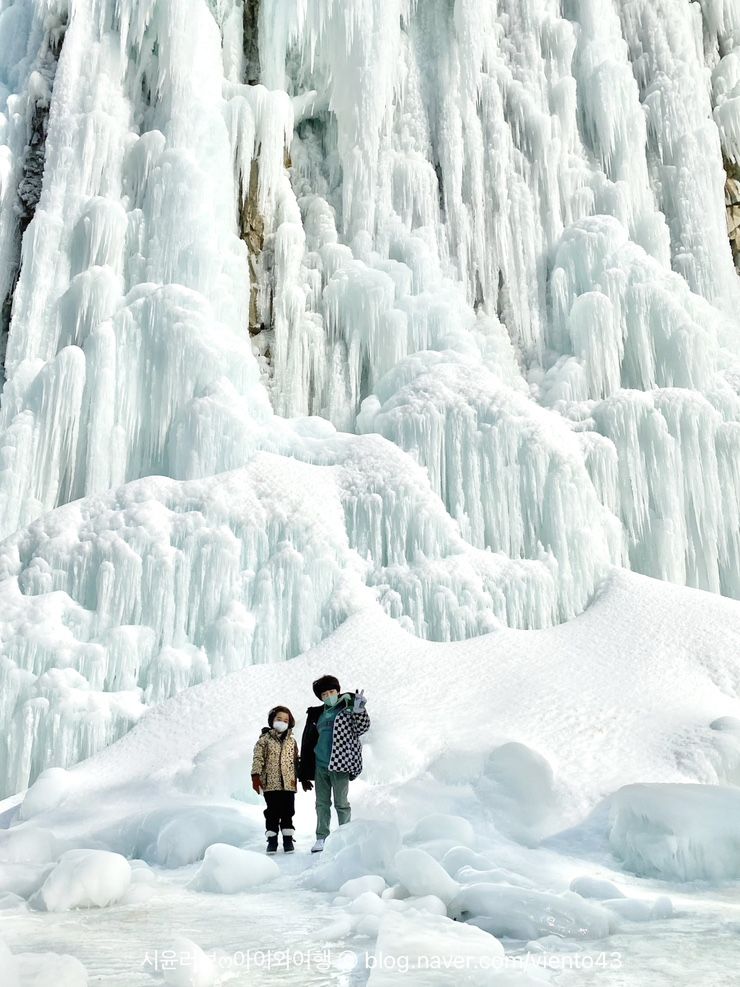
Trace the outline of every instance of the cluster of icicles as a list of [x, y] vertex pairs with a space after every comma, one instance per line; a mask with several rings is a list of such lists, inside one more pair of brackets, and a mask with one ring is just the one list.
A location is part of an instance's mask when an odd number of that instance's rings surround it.
[[[381, 605], [415, 634], [438, 640], [462, 639], [500, 626], [543, 627], [582, 613], [611, 565], [627, 565], [653, 576], [740, 598], [740, 292], [725, 229], [723, 161], [740, 156], [740, 4], [732, 0], [497, 0], [75, 0], [0, 0], [0, 297], [12, 298], [0, 424], [0, 786], [15, 791], [50, 763], [70, 764], [122, 734], [146, 707], [187, 686], [253, 662], [284, 660], [317, 643], [360, 607]], [[21, 245], [17, 199], [38, 119], [45, 119], [43, 186]], [[258, 51], [260, 84], [250, 86], [246, 51]]]

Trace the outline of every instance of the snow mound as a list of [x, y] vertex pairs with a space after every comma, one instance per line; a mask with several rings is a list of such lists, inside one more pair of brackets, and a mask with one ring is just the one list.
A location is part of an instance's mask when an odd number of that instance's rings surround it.
[[4, 943], [0, 941], [0, 976], [3, 987], [88, 987], [88, 974], [82, 963], [73, 956], [65, 954], [49, 953], [12, 953]]
[[217, 982], [219, 973], [217, 966], [213, 959], [202, 950], [200, 946], [185, 936], [176, 936], [166, 953], [172, 954], [173, 960], [163, 967], [164, 979], [165, 983], [171, 987], [210, 987]]
[[45, 911], [65, 911], [77, 908], [105, 907], [123, 898], [131, 882], [131, 868], [129, 862], [121, 855], [107, 851], [84, 849], [74, 849], [64, 853], [39, 890], [29, 901], [32, 906]]
[[740, 878], [740, 790], [713, 785], [659, 783], [639, 784], [624, 786], [612, 797], [610, 840], [611, 846], [626, 868], [640, 875], [683, 881], [704, 880], [724, 880]]
[[276, 862], [262, 854], [224, 844], [213, 844], [206, 849], [203, 862], [189, 885], [192, 890], [229, 894], [241, 892], [264, 884], [279, 876], [280, 870]]
[[310, 886], [323, 890], [338, 890], [350, 880], [390, 870], [395, 856], [401, 845], [401, 833], [395, 824], [378, 820], [354, 820], [332, 831], [326, 841], [321, 862], [307, 874], [305, 880]]
[[448, 920], [432, 915], [408, 914], [396, 914], [383, 917], [379, 926], [377, 943], [367, 987], [399, 987], [404, 983], [422, 983], [427, 987], [454, 987], [478, 984], [482, 981], [495, 987], [522, 987], [543, 983], [522, 973], [503, 972], [505, 962], [504, 949], [497, 939], [471, 926], [451, 924]]
[[420, 848], [406, 848], [399, 851], [394, 858], [394, 867], [400, 882], [412, 895], [434, 895], [446, 902], [450, 901], [458, 891], [458, 885], [432, 856]]
[[368, 876], [347, 880], [339, 889], [339, 896], [350, 900], [358, 897], [366, 891], [371, 891], [380, 896], [387, 888], [385, 879], [379, 875], [366, 875]]

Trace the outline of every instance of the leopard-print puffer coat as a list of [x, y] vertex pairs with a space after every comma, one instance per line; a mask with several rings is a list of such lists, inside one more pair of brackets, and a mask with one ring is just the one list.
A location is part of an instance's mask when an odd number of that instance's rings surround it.
[[278, 790], [297, 791], [297, 779], [299, 767], [299, 749], [290, 727], [282, 735], [272, 728], [264, 726], [260, 737], [255, 746], [251, 774], [259, 774], [262, 791], [274, 791]]

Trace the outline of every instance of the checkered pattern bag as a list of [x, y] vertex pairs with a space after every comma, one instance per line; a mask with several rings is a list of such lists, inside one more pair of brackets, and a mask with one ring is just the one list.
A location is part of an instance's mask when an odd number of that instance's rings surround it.
[[334, 722], [331, 754], [328, 766], [329, 770], [348, 772], [351, 780], [357, 777], [362, 771], [362, 746], [359, 738], [361, 734], [367, 731], [370, 726], [370, 719], [366, 710], [354, 714], [350, 709], [343, 709], [337, 715]]

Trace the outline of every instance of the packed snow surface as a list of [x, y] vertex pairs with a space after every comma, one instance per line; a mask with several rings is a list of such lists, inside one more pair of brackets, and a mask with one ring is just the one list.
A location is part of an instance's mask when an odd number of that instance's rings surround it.
[[[337, 978], [351, 954], [359, 983], [380, 983], [402, 964], [417, 975], [437, 955], [434, 987], [456, 983], [440, 956], [460, 957], [472, 984], [485, 968], [515, 986], [537, 981], [567, 946], [580, 957], [620, 953], [611, 973], [632, 986], [644, 982], [633, 966], [654, 929], [696, 936], [695, 925], [725, 887], [736, 908], [712, 917], [718, 930], [737, 928], [737, 788], [732, 786], [740, 754], [737, 648], [740, 644], [740, 604], [718, 596], [678, 587], [614, 569], [586, 613], [564, 625], [540, 631], [499, 630], [467, 642], [435, 644], [412, 635], [375, 606], [349, 618], [326, 641], [290, 662], [252, 666], [190, 688], [150, 710], [122, 739], [67, 772], [61, 797], [60, 772], [40, 777], [27, 793], [0, 804], [0, 876], [5, 894], [7, 941], [24, 963], [32, 915], [64, 909], [156, 908], [165, 894], [172, 935], [160, 943], [143, 925], [126, 955], [132, 985], [148, 949], [223, 963], [230, 950], [265, 947], [275, 933], [284, 946], [309, 940], [331, 954], [330, 967]], [[251, 748], [268, 708], [279, 700], [297, 712], [300, 726], [313, 678], [329, 669], [341, 674], [342, 687], [364, 687], [373, 721], [364, 743], [365, 771], [351, 788], [353, 821], [332, 833], [320, 858], [308, 854], [314, 827], [312, 795], [298, 793], [296, 857], [264, 857], [262, 802], [250, 789]], [[173, 945], [179, 909], [197, 908], [197, 896], [258, 902], [252, 925], [206, 926], [187, 948]], [[387, 958], [361, 972], [358, 955]], [[98, 969], [93, 949], [76, 954]], [[311, 910], [324, 915], [320, 923], [304, 925]]]

